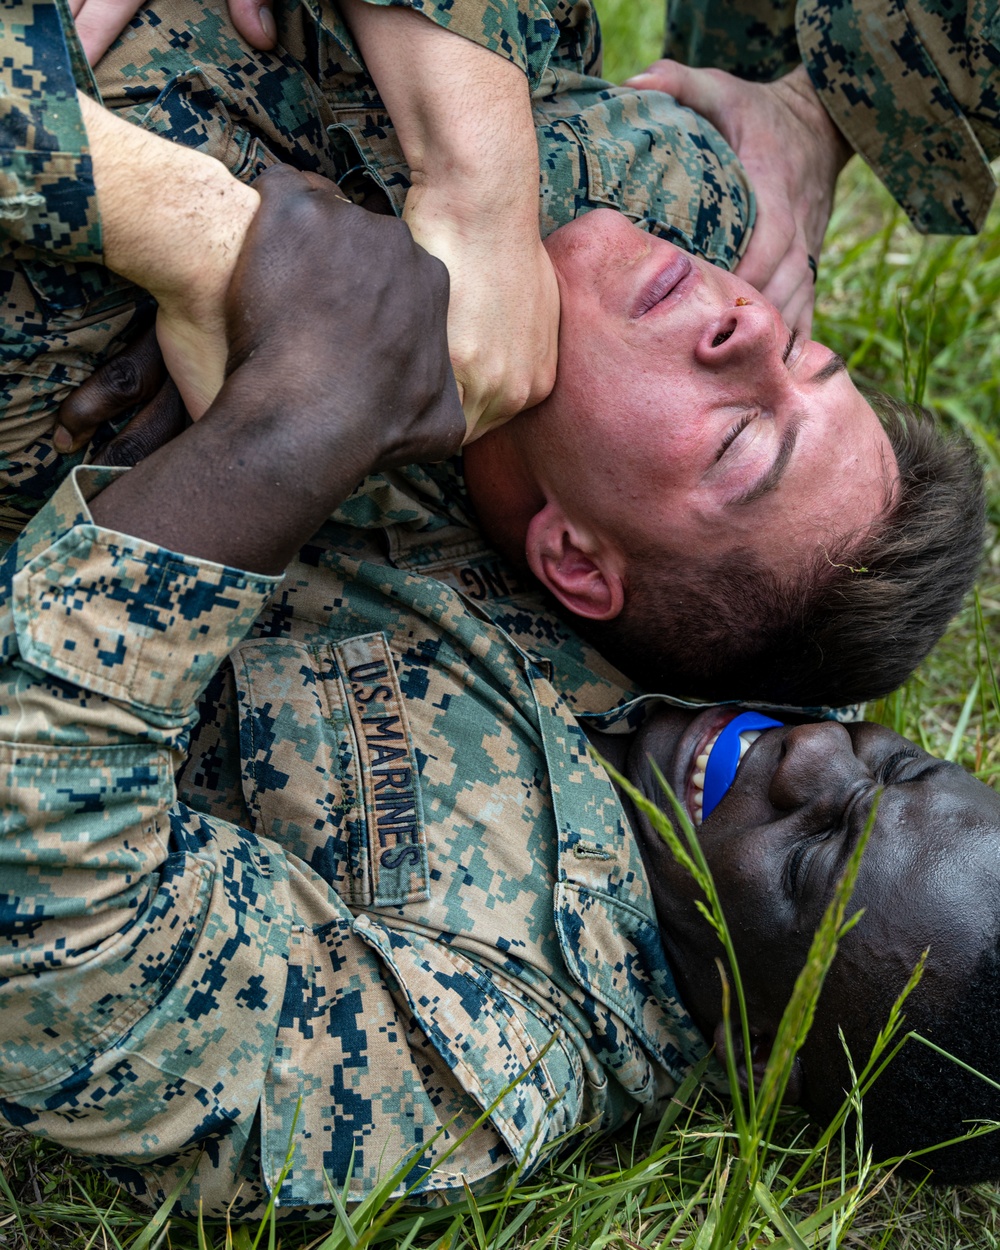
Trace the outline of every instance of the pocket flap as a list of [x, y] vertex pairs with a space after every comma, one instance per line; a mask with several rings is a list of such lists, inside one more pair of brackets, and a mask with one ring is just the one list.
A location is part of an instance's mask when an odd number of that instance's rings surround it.
[[578, 1124], [582, 1107], [582, 1074], [562, 1034], [512, 996], [504, 993], [495, 969], [486, 973], [456, 948], [384, 925], [363, 915], [355, 920], [355, 932], [375, 948], [394, 974], [416, 1018], [464, 1090], [481, 1106], [517, 1161], [527, 1170], [535, 1164], [545, 1146]]
[[397, 906], [427, 899], [429, 886], [426, 844], [418, 764], [394, 661], [384, 633], [355, 637], [339, 644], [309, 646], [287, 639], [266, 639], [245, 643], [233, 654], [240, 713], [241, 752], [245, 799], [256, 829], [308, 864], [352, 907]]

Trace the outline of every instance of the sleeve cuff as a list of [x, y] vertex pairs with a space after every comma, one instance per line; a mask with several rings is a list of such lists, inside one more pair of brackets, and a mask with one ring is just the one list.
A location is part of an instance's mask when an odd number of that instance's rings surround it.
[[83, 466], [76, 468], [47, 505], [25, 529], [0, 566], [0, 641], [5, 661], [18, 656], [49, 676], [173, 722], [187, 718], [208, 680], [233, 647], [244, 638], [281, 579], [257, 575], [181, 555], [97, 526], [86, 503], [124, 470]]
[[[18, 150], [0, 153], [0, 220], [6, 237], [16, 245], [28, 247], [41, 254], [75, 262], [101, 260], [102, 242], [90, 155], [83, 153]], [[8, 119], [0, 115], [0, 127]]]
[[527, 73], [532, 91], [536, 88], [559, 39], [559, 28], [545, 4], [538, 0], [462, 0], [366, 0], [370, 3], [386, 6], [400, 4], [422, 14], [438, 25], [464, 37], [511, 62]]
[[922, 232], [951, 234], [974, 233], [982, 228], [996, 187], [987, 156], [970, 124], [900, 0], [886, 4], [855, 2], [832, 6], [820, 0], [806, 0], [797, 7], [796, 24], [800, 52], [815, 87], [832, 119], [906, 212], [915, 227]]

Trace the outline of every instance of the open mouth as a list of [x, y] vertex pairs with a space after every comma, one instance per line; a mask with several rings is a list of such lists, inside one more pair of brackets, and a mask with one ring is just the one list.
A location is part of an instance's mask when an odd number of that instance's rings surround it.
[[779, 727], [781, 723], [759, 713], [737, 713], [727, 718], [723, 725], [713, 727], [696, 747], [690, 764], [686, 796], [688, 810], [694, 825], [699, 826], [719, 803], [733, 783], [745, 756], [756, 739], [768, 728]]

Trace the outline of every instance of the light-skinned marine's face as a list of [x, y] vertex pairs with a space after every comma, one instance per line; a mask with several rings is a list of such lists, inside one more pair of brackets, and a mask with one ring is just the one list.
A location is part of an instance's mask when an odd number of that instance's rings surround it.
[[558, 230], [546, 243], [559, 280], [562, 303], [558, 377], [553, 395], [530, 420], [543, 471], [565, 500], [657, 543], [686, 554], [750, 544], [775, 568], [797, 563], [803, 554], [836, 547], [838, 538], [864, 530], [890, 499], [897, 478], [894, 454], [875, 414], [851, 382], [841, 360], [822, 344], [794, 337], [774, 307], [742, 280], [642, 231], [612, 210], [597, 210]]

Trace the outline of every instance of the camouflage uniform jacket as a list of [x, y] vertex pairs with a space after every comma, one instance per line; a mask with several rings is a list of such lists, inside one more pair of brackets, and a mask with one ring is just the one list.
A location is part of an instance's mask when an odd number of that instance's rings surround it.
[[746, 78], [771, 80], [803, 61], [828, 112], [852, 146], [862, 155], [920, 231], [967, 234], [982, 228], [996, 188], [989, 162], [1000, 154], [1000, 11], [991, 0], [674, 0], [669, 4], [665, 54], [692, 65], [717, 66]]
[[324, 1208], [332, 1185], [358, 1199], [408, 1156], [409, 1179], [427, 1199], [469, 1183], [491, 1184], [513, 1163], [530, 1170], [551, 1144], [573, 1129], [616, 1126], [637, 1108], [654, 1111], [704, 1047], [678, 999], [660, 940], [643, 863], [614, 792], [553, 681], [555, 655], [576, 702], [628, 721], [627, 694], [609, 673], [583, 676], [590, 658], [543, 613], [514, 609], [500, 571], [465, 522], [455, 468], [369, 480], [277, 582], [192, 560], [95, 527], [84, 502], [116, 471], [79, 468], [7, 552], [0, 603], [3, 821], [0, 854], [0, 1116], [97, 1159], [132, 1191], [155, 1203], [190, 1173], [183, 1206], [256, 1211], [273, 1188], [283, 1208]]

